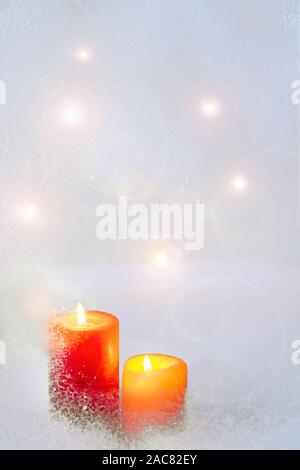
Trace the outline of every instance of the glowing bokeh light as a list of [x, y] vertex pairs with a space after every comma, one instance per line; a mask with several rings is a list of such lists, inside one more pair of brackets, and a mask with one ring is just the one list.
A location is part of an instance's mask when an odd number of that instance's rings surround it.
[[217, 117], [220, 113], [221, 109], [220, 104], [216, 99], [208, 99], [201, 102], [199, 108], [200, 112], [202, 116], [208, 119], [212, 119]]
[[82, 110], [78, 104], [69, 104], [62, 107], [61, 118], [63, 124], [69, 126], [73, 126], [71, 127], [77, 126], [82, 122], [83, 118], [83, 114]]
[[153, 259], [153, 263], [155, 267], [159, 269], [163, 269], [167, 264], [167, 257], [165, 254], [161, 253], [157, 253], [154, 257]]
[[186, 253], [182, 241], [176, 240], [176, 242], [172, 240], [150, 240], [144, 241], [144, 240], [137, 244], [137, 248], [134, 254], [134, 262], [138, 281], [152, 286], [166, 288], [177, 286], [181, 283], [187, 272]]
[[86, 91], [79, 88], [73, 88], [60, 91], [51, 95], [45, 107], [44, 113], [45, 125], [49, 133], [56, 138], [66, 141], [80, 141], [87, 140], [95, 131], [99, 124], [99, 107], [96, 98]]
[[231, 182], [231, 186], [234, 191], [238, 193], [244, 193], [248, 188], [248, 183], [247, 179], [243, 176], [242, 175], [238, 175], [234, 177]]
[[19, 212], [23, 220], [27, 221], [28, 222], [34, 221], [38, 216], [39, 214], [39, 209], [37, 205], [30, 203], [21, 206]]
[[90, 48], [86, 46], [80, 46], [75, 52], [75, 56], [78, 61], [83, 62], [87, 62], [91, 60], [92, 56], [92, 52]]

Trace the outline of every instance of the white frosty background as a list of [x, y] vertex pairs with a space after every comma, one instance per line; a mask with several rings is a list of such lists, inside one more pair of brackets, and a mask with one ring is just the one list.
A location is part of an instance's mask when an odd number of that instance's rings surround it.
[[[0, 448], [186, 448], [299, 448], [300, 368], [291, 364], [291, 342], [300, 338], [300, 299], [299, 280], [300, 258], [298, 127], [298, 107], [291, 104], [291, 82], [299, 78], [298, 1], [294, 0], [54, 0], [0, 0], [0, 79], [7, 83], [7, 104], [0, 107], [1, 281], [0, 338], [7, 343], [7, 366], [0, 366]], [[147, 434], [128, 444], [106, 431], [83, 431], [48, 419], [47, 363], [45, 327], [50, 310], [73, 306], [79, 299], [88, 306], [117, 313], [121, 321], [121, 362], [134, 352], [157, 351], [178, 355], [188, 361], [190, 386], [185, 423], [180, 428]], [[125, 192], [134, 200], [189, 200], [199, 194], [206, 204], [206, 239], [204, 251], [184, 257], [178, 271], [161, 283], [145, 274], [140, 262], [153, 246], [130, 243], [100, 243], [95, 237], [97, 204], [116, 198], [118, 191]], [[50, 132], [46, 116], [54, 94], [76, 87], [101, 117], [97, 133], [69, 142]], [[14, 224], [9, 211], [13, 202], [27, 198], [38, 201], [45, 222], [42, 231], [34, 234]], [[225, 109], [219, 123], [208, 126], [195, 112], [196, 104], [208, 91], [218, 98]], [[237, 201], [226, 191], [228, 178], [239, 171], [250, 179], [247, 195]], [[82, 43], [91, 45], [95, 57], [86, 65], [76, 63], [71, 51]]]

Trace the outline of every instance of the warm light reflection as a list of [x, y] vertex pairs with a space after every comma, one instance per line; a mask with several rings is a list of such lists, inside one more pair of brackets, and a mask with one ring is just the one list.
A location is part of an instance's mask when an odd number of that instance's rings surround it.
[[146, 355], [144, 358], [144, 370], [145, 372], [153, 370], [152, 369], [152, 364], [150, 358]]
[[162, 253], [159, 253], [155, 255], [153, 259], [153, 264], [154, 264], [156, 268], [161, 269], [165, 267], [167, 263], [167, 257], [166, 255]]
[[86, 316], [85, 311], [82, 305], [79, 303], [77, 306], [77, 322], [79, 326], [83, 326], [87, 325]]

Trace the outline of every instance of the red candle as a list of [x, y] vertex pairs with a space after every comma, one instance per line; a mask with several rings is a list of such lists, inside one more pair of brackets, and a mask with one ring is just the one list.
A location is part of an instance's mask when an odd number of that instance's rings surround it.
[[119, 322], [116, 317], [108, 313], [96, 311], [85, 312], [79, 303], [76, 313], [71, 313], [59, 316], [50, 322], [49, 328], [50, 382], [49, 386], [50, 400], [53, 407], [62, 411], [88, 414], [103, 413], [113, 417], [118, 411], [119, 387]]

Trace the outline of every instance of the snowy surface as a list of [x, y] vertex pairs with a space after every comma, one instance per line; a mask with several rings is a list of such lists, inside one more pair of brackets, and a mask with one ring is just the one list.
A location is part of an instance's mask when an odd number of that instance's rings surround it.
[[[0, 448], [76, 449], [153, 448], [175, 449], [218, 448], [300, 448], [300, 367], [291, 363], [291, 343], [300, 337], [300, 271], [298, 107], [291, 103], [291, 82], [299, 79], [298, 0], [113, 0], [0, 0], [0, 78], [7, 84], [7, 104], [0, 106], [0, 199], [1, 217], [0, 262], [0, 338], [7, 344], [7, 365], [0, 365]], [[51, 419], [48, 413], [46, 327], [50, 311], [73, 308], [77, 302], [117, 314], [121, 322], [121, 365], [127, 356], [152, 350], [184, 357], [189, 366], [189, 391], [185, 421], [176, 429], [150, 430], [130, 443], [107, 429], [82, 429]], [[200, 195], [206, 206], [205, 247], [200, 253], [184, 253], [178, 269], [163, 278], [144, 269], [144, 263], [154, 244], [127, 242], [100, 242], [96, 237], [96, 208], [101, 202], [115, 200], [120, 187], [134, 200], [161, 201], [179, 198], [183, 202]], [[100, 125], [95, 132], [67, 142], [50, 127], [47, 114], [53, 99], [74, 88], [100, 113]], [[12, 203], [27, 196], [38, 200], [45, 219], [41, 231], [34, 232], [17, 224], [9, 214]], [[219, 123], [207, 125], [195, 111], [196, 102], [208, 93], [218, 97], [224, 109]], [[249, 190], [241, 201], [227, 191], [227, 181], [237, 172], [248, 176]], [[90, 64], [77, 64], [73, 52], [80, 44], [90, 45], [94, 55]]]

